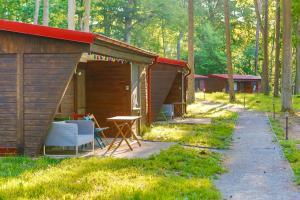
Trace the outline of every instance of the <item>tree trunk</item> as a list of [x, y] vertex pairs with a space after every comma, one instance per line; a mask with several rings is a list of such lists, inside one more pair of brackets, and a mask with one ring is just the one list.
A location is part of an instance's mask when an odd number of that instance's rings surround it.
[[103, 15], [104, 19], [103, 18], [104, 30], [104, 34], [109, 37], [111, 32], [111, 25], [109, 17], [109, 15], [108, 11], [105, 11], [105, 14]]
[[34, 24], [38, 24], [39, 14], [40, 4], [40, 0], [36, 0], [35, 3], [35, 7], [34, 20]]
[[166, 36], [165, 31], [165, 25], [163, 20], [162, 19], [161, 26], [162, 39], [163, 45], [163, 56], [166, 57], [166, 45], [165, 34]]
[[298, 19], [297, 24], [297, 30], [296, 34], [297, 38], [296, 49], [296, 75], [295, 88], [295, 92], [296, 94], [300, 94], [300, 41], [299, 43], [300, 37], [300, 19]]
[[228, 76], [229, 92], [229, 100], [230, 102], [234, 102], [235, 100], [234, 88], [233, 71], [231, 56], [231, 45], [230, 26], [230, 18], [228, 0], [224, 0], [224, 8], [225, 24], [226, 34], [225, 32], [226, 38], [226, 45], [227, 63]]
[[257, 10], [256, 14], [257, 16], [256, 33], [256, 40], [255, 57], [255, 74], [256, 76], [258, 72], [258, 68], [259, 62], [258, 64], [259, 58], [259, 42], [260, 36], [261, 24], [262, 26], [261, 21], [260, 15], [261, 11], [261, 4], [260, 0], [254, 0], [255, 2], [255, 6], [256, 4], [255, 9]]
[[126, 43], [130, 44], [131, 42], [131, 37], [132, 21], [132, 15], [133, 9], [132, 11], [134, 4], [134, 0], [128, 0], [128, 6], [125, 17], [125, 26], [124, 39]]
[[179, 35], [177, 42], [177, 60], [180, 60], [181, 58], [181, 43], [183, 36], [183, 32], [181, 31], [180, 30]]
[[188, 62], [191, 72], [190, 76], [188, 78], [188, 83], [187, 100], [189, 103], [194, 102], [195, 98], [195, 89], [194, 76], [195, 72], [194, 63], [194, 4], [193, 0], [188, 0]]
[[257, 75], [258, 69], [258, 64], [259, 48], [260, 28], [259, 20], [257, 20], [256, 29], [256, 38], [255, 53], [255, 75]]
[[49, 0], [44, 0], [43, 13], [43, 24], [44, 26], [48, 26], [49, 24]]
[[68, 0], [68, 29], [73, 30], [75, 30], [75, 17], [76, 5], [76, 1], [74, 0]]
[[83, 25], [83, 31], [88, 32], [89, 32], [90, 22], [90, 12], [91, 4], [91, 0], [85, 0], [84, 3], [84, 10]]
[[264, 22], [263, 35], [263, 39], [264, 57], [263, 61], [262, 78], [262, 85], [261, 85], [263, 93], [266, 95], [270, 94], [269, 93], [269, 62], [268, 43], [268, 39], [269, 35], [268, 30], [268, 14], [268, 0], [265, 0], [264, 8], [265, 12]]
[[291, 0], [284, 0], [283, 3], [283, 59], [282, 80], [282, 111], [291, 111], [292, 109], [292, 27], [291, 6]]
[[260, 0], [254, 0], [255, 9], [257, 20], [260, 26], [259, 27], [261, 31], [262, 33], [264, 28], [263, 26], [261, 18], [261, 4]]
[[279, 87], [280, 69], [280, 33], [280, 0], [276, 0], [276, 31], [275, 29], [276, 34], [275, 39], [275, 66], [274, 83], [274, 97], [278, 97], [279, 95]]

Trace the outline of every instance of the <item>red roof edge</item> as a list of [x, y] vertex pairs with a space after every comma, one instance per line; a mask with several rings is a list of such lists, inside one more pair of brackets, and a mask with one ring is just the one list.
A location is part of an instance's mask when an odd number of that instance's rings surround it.
[[181, 67], [188, 67], [188, 65], [186, 61], [178, 60], [171, 59], [167, 58], [157, 57], [157, 58], [156, 62], [159, 63], [163, 64], [167, 64]]
[[198, 78], [207, 79], [208, 77], [203, 75], [197, 74], [196, 75], [195, 73], [194, 78]]
[[38, 25], [29, 24], [25, 23], [9, 21], [5, 20], [0, 20], [0, 30], [24, 34], [33, 35], [37, 36], [50, 38], [64, 40], [77, 42], [82, 43], [92, 44], [94, 40], [95, 36], [95, 34], [84, 32], [69, 30], [63, 29], [44, 26]]
[[[233, 77], [234, 80], [260, 80], [261, 78], [260, 76], [250, 75], [244, 75], [234, 74]], [[211, 74], [207, 76], [210, 78], [215, 78], [228, 79], [228, 74]]]

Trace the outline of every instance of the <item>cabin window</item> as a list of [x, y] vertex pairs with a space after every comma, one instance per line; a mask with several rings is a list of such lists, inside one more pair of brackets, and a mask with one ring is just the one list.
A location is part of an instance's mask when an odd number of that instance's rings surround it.
[[238, 90], [238, 86], [237, 82], [234, 82], [234, 91], [237, 91]]

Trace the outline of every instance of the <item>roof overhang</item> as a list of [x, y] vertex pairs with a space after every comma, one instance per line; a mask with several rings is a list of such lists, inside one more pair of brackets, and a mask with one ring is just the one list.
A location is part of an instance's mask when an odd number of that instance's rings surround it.
[[0, 20], [0, 31], [4, 31], [36, 36], [41, 37], [75, 42], [89, 44], [90, 46], [90, 52], [86, 53], [93, 53], [101, 55], [120, 59], [124, 59], [130, 61], [140, 63], [151, 64], [158, 56], [155, 54], [139, 48], [133, 46], [120, 41], [109, 38], [102, 35], [78, 31], [69, 30], [38, 25], [29, 24], [25, 23], [9, 21], [5, 20]]

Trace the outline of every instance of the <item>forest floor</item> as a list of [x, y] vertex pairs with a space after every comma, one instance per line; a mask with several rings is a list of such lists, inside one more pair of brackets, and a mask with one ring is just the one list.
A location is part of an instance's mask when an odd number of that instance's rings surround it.
[[281, 200], [283, 199], [288, 200], [300, 199], [300, 193], [299, 189], [293, 181], [294, 177], [289, 164], [285, 159], [279, 144], [274, 140], [272, 131], [271, 131], [268, 118], [264, 113], [252, 111], [241, 111], [234, 134], [232, 148], [225, 153], [225, 158], [224, 162], [229, 172], [223, 175], [216, 182], [217, 187], [220, 189], [225, 199], [242, 200], [266, 199]]

